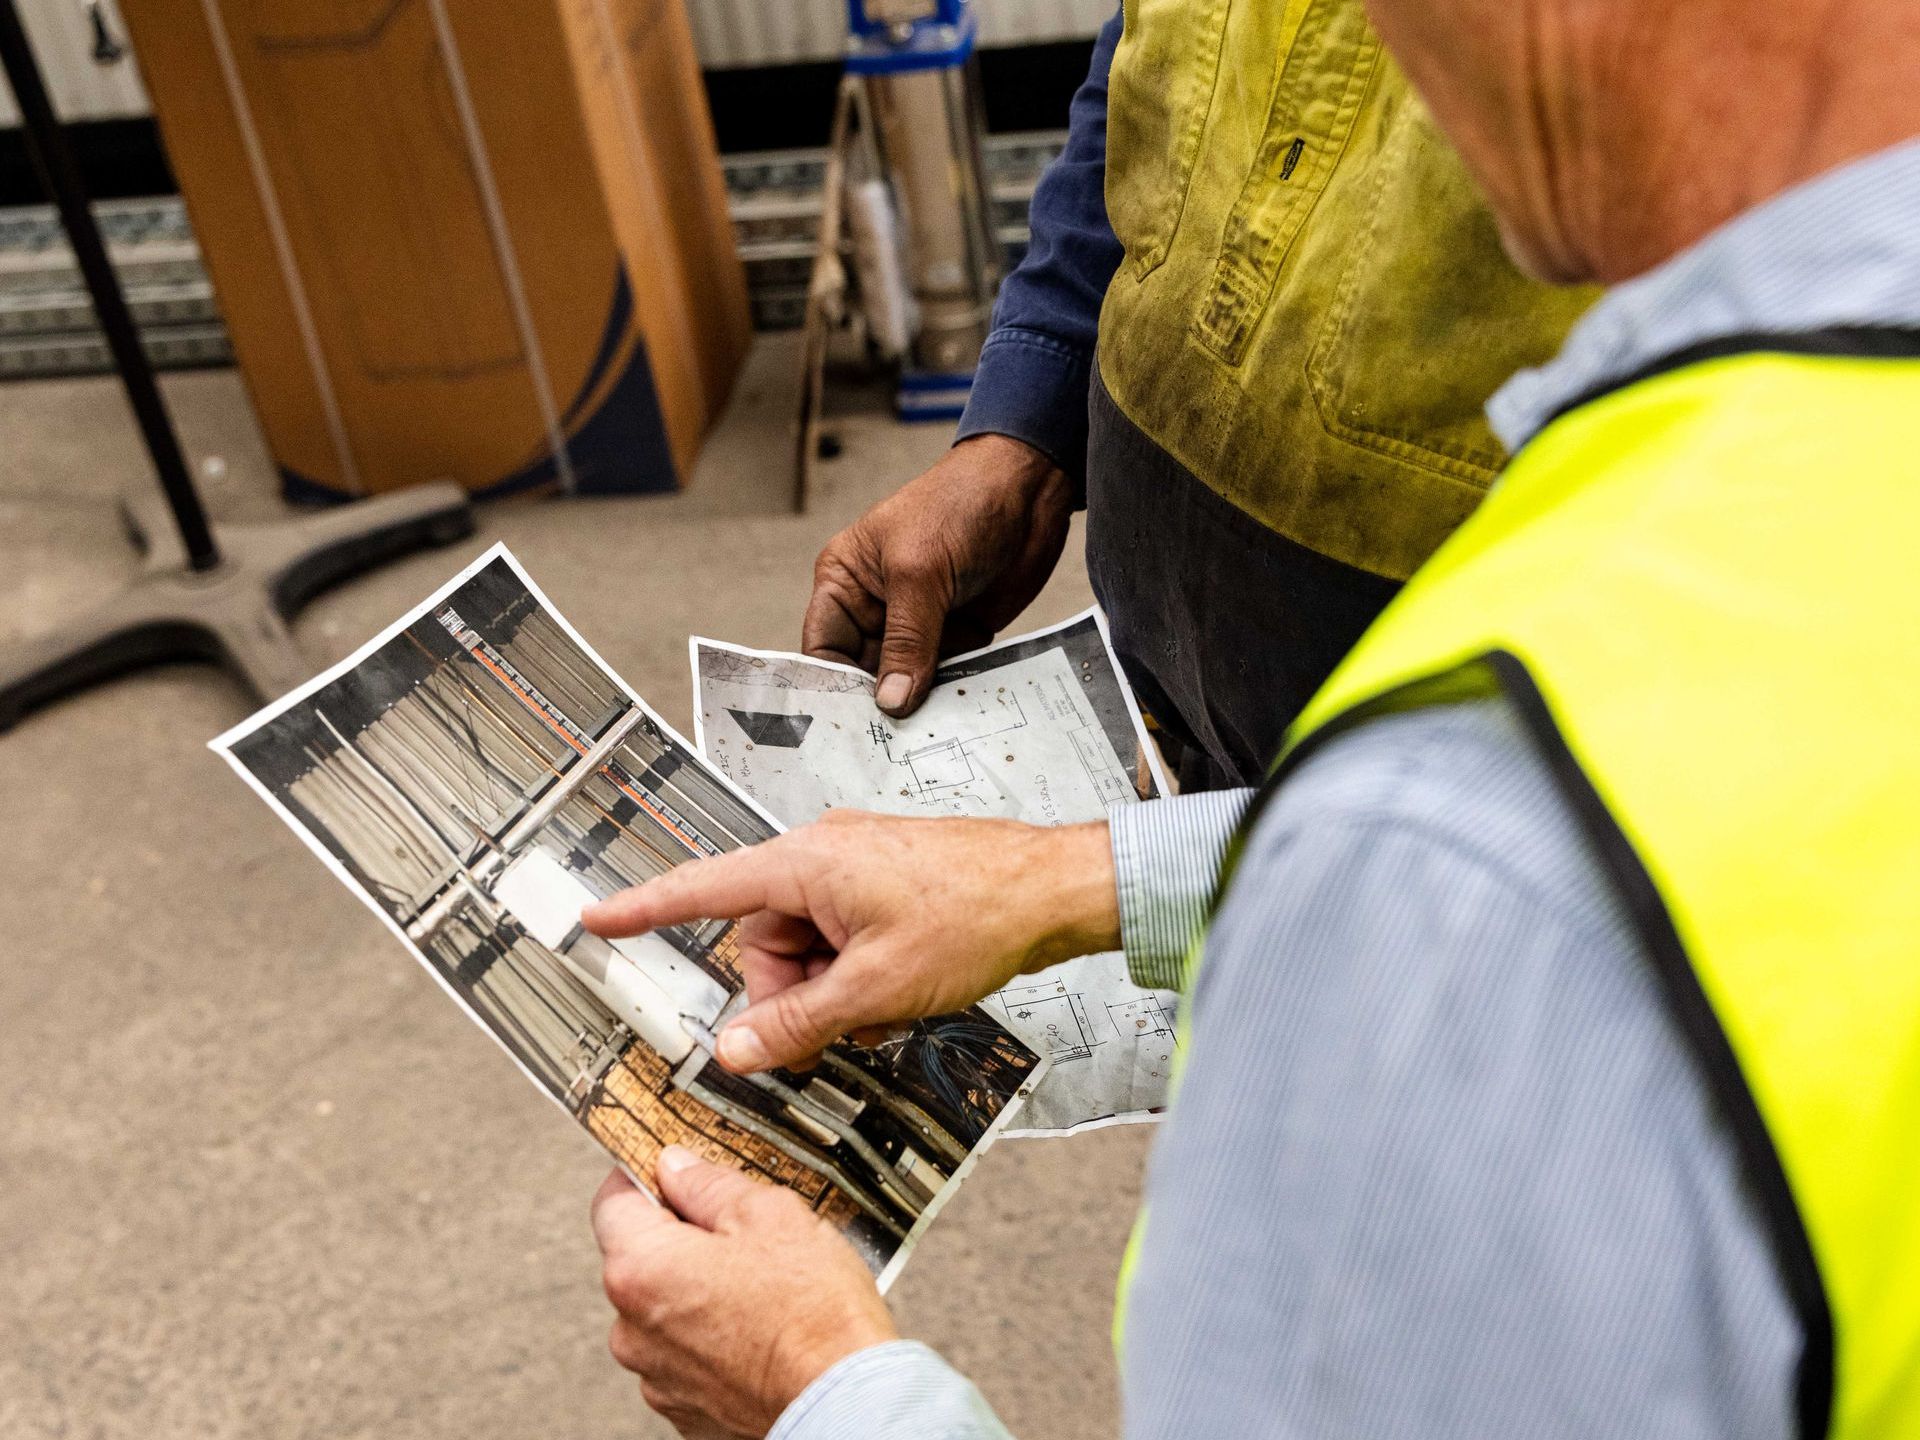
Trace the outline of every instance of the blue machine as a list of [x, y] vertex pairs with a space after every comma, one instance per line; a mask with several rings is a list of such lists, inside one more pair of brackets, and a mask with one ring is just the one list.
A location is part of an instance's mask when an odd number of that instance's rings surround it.
[[893, 74], [922, 69], [943, 69], [965, 66], [974, 51], [978, 25], [969, 0], [848, 0], [850, 43], [847, 65], [849, 72], [862, 75]]
[[964, 410], [1002, 268], [1002, 255], [993, 230], [980, 147], [981, 115], [974, 58], [978, 23], [969, 0], [848, 0], [850, 33], [847, 69], [863, 79], [898, 223], [917, 323], [896, 401], [901, 419], [956, 420]]

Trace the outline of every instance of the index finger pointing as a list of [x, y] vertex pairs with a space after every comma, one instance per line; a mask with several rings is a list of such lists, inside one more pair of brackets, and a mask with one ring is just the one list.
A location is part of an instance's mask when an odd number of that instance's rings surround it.
[[712, 858], [688, 861], [646, 883], [625, 890], [583, 909], [581, 920], [587, 931], [606, 938], [626, 937], [665, 926], [709, 919], [734, 919], [770, 907], [786, 869], [775, 840]]

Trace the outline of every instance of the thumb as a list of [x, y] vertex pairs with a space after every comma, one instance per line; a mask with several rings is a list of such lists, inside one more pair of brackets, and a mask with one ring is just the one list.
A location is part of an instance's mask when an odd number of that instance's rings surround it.
[[634, 1248], [659, 1227], [673, 1224], [672, 1219], [651, 1196], [639, 1188], [620, 1170], [614, 1170], [600, 1188], [593, 1200], [590, 1213], [593, 1232], [603, 1256], [609, 1259]]
[[707, 1231], [730, 1231], [739, 1228], [755, 1201], [769, 1193], [764, 1186], [737, 1170], [701, 1159], [685, 1147], [674, 1145], [662, 1150], [657, 1165], [657, 1182], [668, 1205], [684, 1220]]
[[914, 572], [903, 576], [889, 589], [875, 701], [881, 710], [897, 717], [908, 715], [922, 703], [932, 680], [948, 608], [948, 596], [932, 572]]
[[791, 985], [747, 1007], [720, 1031], [717, 1053], [727, 1068], [744, 1074], [775, 1068], [803, 1068], [826, 1047], [857, 1026], [885, 1021], [896, 1017], [871, 1014], [847, 966], [845, 952], [817, 976]]

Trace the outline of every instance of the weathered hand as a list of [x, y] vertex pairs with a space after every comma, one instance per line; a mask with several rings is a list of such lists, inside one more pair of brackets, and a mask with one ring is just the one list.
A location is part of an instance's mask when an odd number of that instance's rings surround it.
[[588, 908], [581, 918], [591, 932], [612, 938], [704, 918], [741, 918], [742, 968], [752, 1004], [721, 1031], [718, 1058], [733, 1071], [804, 1067], [835, 1039], [962, 1008], [997, 990], [1015, 976], [1080, 955], [1119, 948], [1118, 904], [1106, 823], [1050, 828], [999, 820], [907, 819], [836, 810], [819, 822], [750, 848], [685, 865]]
[[811, 1382], [846, 1356], [898, 1336], [867, 1267], [841, 1236], [795, 1195], [670, 1146], [661, 1156], [657, 1179], [671, 1210], [657, 1204], [617, 1170], [603, 1183], [592, 1204], [593, 1227], [603, 1258], [603, 1285], [618, 1314], [608, 1341], [613, 1357], [640, 1377], [642, 1398], [690, 1440], [727, 1436], [761, 1437]]
[[889, 714], [906, 715], [918, 707], [927, 692], [939, 656], [981, 647], [1028, 606], [1044, 585], [1064, 547], [1074, 502], [1071, 482], [1040, 452], [1007, 436], [979, 435], [957, 444], [942, 460], [830, 540], [816, 560], [814, 589], [803, 624], [802, 647], [811, 656], [857, 665], [881, 677], [875, 700]]

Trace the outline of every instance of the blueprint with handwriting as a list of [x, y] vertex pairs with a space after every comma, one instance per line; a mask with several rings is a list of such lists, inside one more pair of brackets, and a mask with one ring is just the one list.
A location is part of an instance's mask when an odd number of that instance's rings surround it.
[[[1167, 781], [1095, 610], [1066, 622], [944, 663], [922, 708], [902, 721], [886, 716], [873, 704], [874, 678], [859, 670], [784, 652], [757, 651], [697, 637], [691, 643], [696, 701], [696, 742], [710, 763], [786, 824], [797, 826], [839, 806], [909, 816], [978, 816], [1057, 826], [1103, 818], [1110, 808], [1167, 794]], [[1058, 1134], [1108, 1123], [1149, 1118], [1165, 1106], [1177, 1040], [1174, 996], [1133, 986], [1118, 953], [1084, 957], [1016, 981], [983, 1005], [1053, 1063], [1010, 1134]]]

